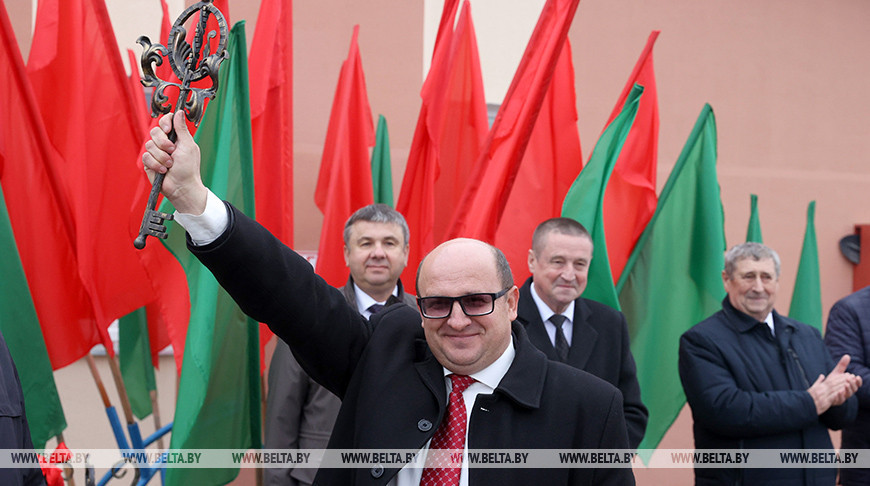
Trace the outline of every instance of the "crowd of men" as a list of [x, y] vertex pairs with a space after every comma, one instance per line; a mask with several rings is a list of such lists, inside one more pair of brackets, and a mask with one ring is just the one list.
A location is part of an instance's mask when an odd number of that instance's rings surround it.
[[[401, 213], [379, 204], [363, 207], [349, 218], [344, 229], [344, 254], [350, 277], [342, 289], [333, 288], [315, 274], [311, 265], [250, 218], [214, 195], [199, 179], [199, 149], [176, 113], [177, 142], [170, 141], [171, 115], [164, 116], [147, 141], [143, 162], [148, 174], [166, 173], [162, 191], [177, 209], [176, 218], [188, 233], [188, 246], [248, 315], [269, 325], [280, 339], [270, 364], [265, 447], [271, 449], [407, 449], [426, 459], [424, 468], [392, 463], [368, 468], [266, 469], [266, 484], [510, 485], [543, 484], [635, 484], [631, 468], [515, 468], [471, 467], [464, 453], [460, 464], [439, 459], [438, 451], [480, 449], [636, 449], [643, 438], [649, 414], [642, 401], [625, 315], [607, 306], [582, 297], [594, 248], [588, 230], [572, 219], [555, 218], [542, 222], [531, 237], [528, 261], [531, 277], [518, 288], [504, 254], [496, 248], [478, 240], [456, 239], [440, 244], [419, 263], [413, 297], [398, 278], [408, 263], [409, 229]], [[843, 430], [842, 447], [849, 449], [870, 449], [870, 286], [843, 299], [831, 309], [825, 340], [816, 329], [777, 313], [774, 306], [780, 281], [780, 258], [774, 250], [758, 243], [744, 243], [727, 250], [722, 276], [726, 293], [721, 310], [689, 329], [680, 339], [679, 373], [693, 418], [696, 449], [834, 449], [828, 430]], [[836, 484], [837, 468], [695, 468], [696, 485], [767, 485]], [[838, 472], [843, 485], [870, 484], [868, 470], [845, 468]], [[0, 414], [0, 430], [27, 431], [26, 426]]]

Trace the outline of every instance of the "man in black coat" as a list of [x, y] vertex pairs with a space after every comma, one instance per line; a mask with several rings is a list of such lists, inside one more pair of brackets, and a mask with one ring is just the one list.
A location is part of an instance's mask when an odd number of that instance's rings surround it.
[[[402, 214], [384, 204], [372, 204], [355, 211], [347, 221], [343, 231], [345, 261], [350, 273], [348, 280], [341, 290], [348, 303], [367, 318], [389, 305], [401, 303], [416, 307], [415, 297], [405, 292], [399, 277], [407, 265], [409, 245], [409, 228]], [[310, 378], [295, 359], [286, 343], [279, 338], [270, 363], [266, 409], [264, 449], [325, 449], [341, 404], [337, 397]], [[285, 468], [267, 468], [263, 475], [265, 486], [304, 486], [312, 484], [316, 471], [313, 467], [291, 467]]]
[[[628, 445], [620, 393], [615, 387], [585, 372], [549, 360], [530, 343], [521, 325], [514, 323], [519, 295], [503, 253], [477, 240], [453, 240], [439, 246], [423, 260], [418, 271], [418, 303], [424, 317], [405, 305], [393, 305], [367, 321], [334, 289], [313, 273], [312, 266], [255, 222], [219, 200], [200, 182], [198, 150], [184, 124], [182, 113], [176, 113], [177, 143], [169, 142], [170, 115], [163, 117], [146, 146], [143, 162], [150, 177], [155, 170], [167, 174], [162, 190], [179, 212], [175, 216], [188, 231], [190, 250], [203, 262], [247, 314], [268, 326], [290, 345], [304, 370], [343, 400], [328, 448], [345, 450], [402, 449], [425, 455], [448, 410], [448, 389], [456, 375], [475, 379], [457, 401], [465, 404], [463, 450], [500, 449], [625, 449]], [[570, 468], [471, 467], [469, 454], [462, 454], [461, 475], [469, 485], [550, 485], [635, 484], [630, 467]], [[418, 484], [426, 469], [388, 463], [371, 467], [320, 469], [314, 484], [344, 485], [361, 484]]]
[[[551, 218], [539, 224], [533, 235], [528, 262], [532, 275], [521, 288], [517, 320], [524, 325], [532, 343], [551, 359], [561, 361], [599, 377], [615, 386], [621, 391], [630, 447], [637, 448], [643, 438], [648, 419], [648, 412], [641, 400], [635, 362], [631, 353], [627, 325], [623, 313], [602, 304], [580, 297], [586, 287], [589, 266], [593, 255], [593, 243], [587, 229], [570, 218]], [[554, 320], [560, 320], [560, 327], [555, 326]]]

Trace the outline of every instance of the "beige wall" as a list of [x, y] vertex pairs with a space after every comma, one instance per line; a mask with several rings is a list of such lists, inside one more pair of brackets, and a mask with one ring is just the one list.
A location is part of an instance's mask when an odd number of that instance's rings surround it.
[[[718, 168], [729, 246], [743, 241], [749, 216], [749, 193], [758, 194], [764, 242], [781, 252], [784, 273], [777, 308], [787, 312], [803, 236], [807, 203], [817, 200], [816, 220], [825, 315], [833, 302], [851, 291], [852, 267], [839, 253], [838, 239], [852, 232], [854, 223], [870, 223], [870, 167], [868, 163], [870, 114], [862, 89], [870, 75], [868, 22], [870, 3], [858, 0], [669, 1], [585, 0], [580, 4], [570, 35], [573, 46], [581, 141], [587, 158], [651, 30], [662, 30], [654, 52], [661, 118], [658, 186], [662, 187], [704, 103], [709, 102], [716, 112], [719, 138]], [[419, 107], [419, 90], [431, 50], [432, 25], [441, 10], [441, 1], [409, 2], [330, 0], [295, 0], [294, 9], [296, 248], [316, 250], [321, 217], [312, 200], [328, 116], [341, 63], [346, 56], [353, 24], [360, 24], [360, 48], [373, 115], [384, 114], [389, 123], [397, 198]], [[535, 18], [540, 1], [472, 0], [488, 99], [498, 101], [507, 84]], [[118, 32], [131, 32], [129, 45], [143, 32], [156, 38], [160, 14], [158, 0], [106, 0]], [[106, 424], [96, 404], [69, 414], [69, 437], [85, 437]], [[639, 484], [691, 484], [691, 470], [639, 471]], [[30, 9], [28, 0], [6, 1], [21, 45], [26, 51]], [[255, 28], [259, 0], [230, 0], [231, 19], [246, 19], [249, 44]], [[691, 419], [685, 410], [662, 447], [691, 447]], [[161, 383], [162, 397], [173, 396], [173, 384]], [[169, 2], [174, 16], [185, 7], [180, 0]], [[68, 410], [80, 398], [63, 398]], [[57, 372], [66, 381], [73, 368]], [[93, 387], [86, 374], [81, 388]], [[78, 427], [93, 416], [93, 426]], [[171, 417], [171, 400], [164, 413]]]

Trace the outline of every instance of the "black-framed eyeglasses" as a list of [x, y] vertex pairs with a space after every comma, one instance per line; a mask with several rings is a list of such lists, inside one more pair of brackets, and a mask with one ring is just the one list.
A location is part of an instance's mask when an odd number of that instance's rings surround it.
[[464, 295], [456, 297], [436, 296], [426, 297], [417, 297], [417, 303], [423, 316], [427, 318], [434, 319], [447, 318], [451, 313], [454, 306], [454, 302], [458, 301], [462, 310], [466, 316], [473, 317], [477, 317], [487, 315], [494, 311], [495, 300], [506, 294], [512, 287], [504, 289], [497, 293], [476, 293]]

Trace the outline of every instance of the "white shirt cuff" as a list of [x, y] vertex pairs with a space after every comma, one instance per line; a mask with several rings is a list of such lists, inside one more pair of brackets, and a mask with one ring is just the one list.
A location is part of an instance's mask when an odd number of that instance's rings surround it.
[[221, 199], [209, 190], [208, 192], [206, 208], [202, 214], [196, 215], [175, 211], [174, 218], [189, 234], [194, 245], [199, 246], [206, 245], [216, 240], [227, 229], [229, 222], [226, 207]]

